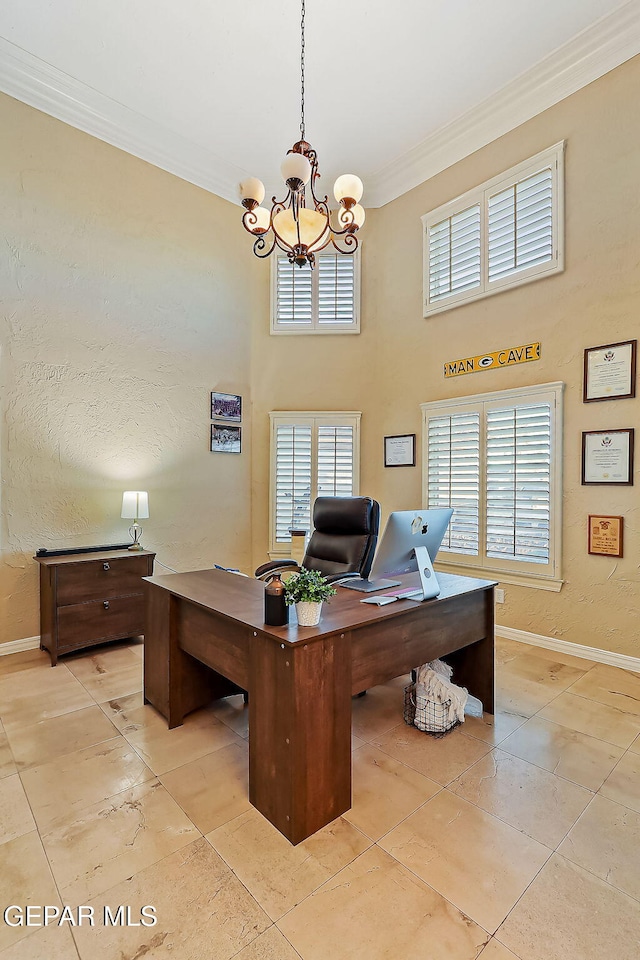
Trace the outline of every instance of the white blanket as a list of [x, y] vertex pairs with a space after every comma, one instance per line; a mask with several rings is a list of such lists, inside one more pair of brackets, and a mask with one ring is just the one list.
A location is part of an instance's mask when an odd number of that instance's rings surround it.
[[[435, 660], [420, 667], [417, 674], [416, 693], [416, 718], [414, 722], [419, 729], [427, 730], [427, 727], [423, 720], [428, 703], [449, 704], [442, 721], [442, 730], [447, 730], [458, 722], [464, 722], [464, 712], [468, 694], [466, 689], [462, 688], [451, 682], [452, 668], [440, 660]], [[429, 732], [435, 732], [430, 725]]]

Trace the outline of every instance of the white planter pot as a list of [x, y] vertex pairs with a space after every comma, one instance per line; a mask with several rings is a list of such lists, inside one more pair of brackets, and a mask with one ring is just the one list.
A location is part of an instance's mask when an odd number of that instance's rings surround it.
[[322, 606], [322, 602], [299, 602], [295, 604], [298, 622], [299, 626], [313, 626], [319, 624]]

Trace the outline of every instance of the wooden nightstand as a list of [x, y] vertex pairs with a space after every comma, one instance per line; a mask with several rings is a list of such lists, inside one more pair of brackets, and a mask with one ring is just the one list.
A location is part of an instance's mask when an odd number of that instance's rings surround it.
[[142, 577], [152, 575], [155, 553], [144, 551], [129, 552], [125, 549], [35, 557], [40, 565], [40, 603], [41, 649], [46, 649], [50, 654], [52, 667], [57, 664], [57, 656], [100, 643], [143, 634], [145, 627], [145, 609]]

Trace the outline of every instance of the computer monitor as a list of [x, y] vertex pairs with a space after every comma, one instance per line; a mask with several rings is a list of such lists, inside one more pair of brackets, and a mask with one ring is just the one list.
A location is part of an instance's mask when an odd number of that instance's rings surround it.
[[[449, 523], [453, 514], [453, 508], [435, 508], [433, 509], [398, 511], [391, 513], [376, 552], [369, 579], [353, 579], [343, 581], [340, 586], [360, 592], [368, 593], [400, 585], [400, 581], [387, 578], [419, 570], [414, 551], [416, 547], [426, 547], [431, 563], [435, 560]], [[433, 580], [436, 591], [433, 596], [437, 595], [437, 579], [434, 573]]]
[[399, 511], [390, 514], [376, 553], [370, 575], [371, 581], [381, 578], [397, 576], [405, 573], [417, 571], [418, 567], [414, 552], [415, 547], [426, 546], [431, 562], [434, 562], [453, 513], [453, 509], [447, 508]]

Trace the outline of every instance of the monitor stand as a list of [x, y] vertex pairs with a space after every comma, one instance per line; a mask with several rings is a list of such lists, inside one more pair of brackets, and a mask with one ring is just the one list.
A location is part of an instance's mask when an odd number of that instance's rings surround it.
[[385, 579], [372, 580], [355, 578], [336, 584], [339, 586], [360, 592], [369, 593], [400, 585], [401, 581]]

